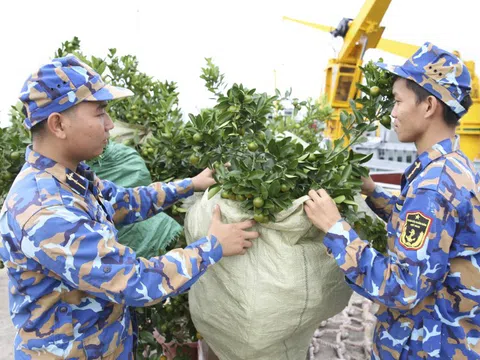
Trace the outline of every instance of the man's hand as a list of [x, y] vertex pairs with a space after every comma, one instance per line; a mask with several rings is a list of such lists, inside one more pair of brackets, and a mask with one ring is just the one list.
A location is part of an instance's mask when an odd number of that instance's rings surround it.
[[194, 177], [192, 178], [193, 188], [194, 186], [194, 191], [204, 191], [209, 187], [215, 184], [216, 182], [213, 176], [214, 171], [212, 169], [206, 168], [200, 173]]
[[376, 185], [372, 178], [370, 176], [366, 178], [362, 176], [361, 181], [362, 179], [361, 193], [367, 196], [370, 196], [373, 192], [375, 188]]
[[324, 189], [317, 190], [319, 191], [310, 190], [308, 194], [311, 198], [305, 202], [305, 211], [312, 224], [320, 230], [326, 233], [337, 221], [341, 219], [341, 216], [334, 201], [327, 193]]
[[213, 212], [213, 216], [209, 230], [208, 235], [214, 235], [218, 240], [222, 246], [223, 256], [244, 255], [248, 248], [252, 247], [252, 243], [250, 240], [257, 239], [260, 233], [252, 231], [250, 232], [244, 230], [254, 226], [256, 221], [250, 220], [233, 224], [222, 224], [220, 207], [216, 205]]

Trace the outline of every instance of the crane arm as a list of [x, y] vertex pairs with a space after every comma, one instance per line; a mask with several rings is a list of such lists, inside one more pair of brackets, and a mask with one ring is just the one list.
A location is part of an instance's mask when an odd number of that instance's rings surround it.
[[[392, 0], [367, 0], [361, 9], [359, 15], [352, 21], [344, 38], [344, 44], [338, 55], [337, 59], [339, 63], [345, 63], [355, 65], [361, 60], [364, 51], [368, 48], [376, 48], [385, 27], [380, 27], [380, 23], [391, 1]], [[294, 22], [327, 32], [335, 31], [334, 27], [313, 23], [284, 16], [283, 19]], [[366, 40], [365, 44], [361, 43]]]
[[384, 27], [380, 27], [380, 23], [390, 4], [391, 0], [366, 0], [357, 17], [353, 20], [345, 37], [343, 46], [338, 55], [338, 61], [347, 63], [356, 64], [362, 57], [365, 50], [376, 47], [384, 31]]
[[285, 16], [283, 16], [283, 20], [286, 20], [298, 23], [310, 27], [326, 32], [330, 32], [334, 30], [335, 29], [334, 27], [318, 24], [311, 22], [306, 21], [293, 18]]
[[401, 42], [393, 40], [384, 39], [380, 39], [376, 48], [393, 54], [408, 58], [418, 50], [419, 46]]

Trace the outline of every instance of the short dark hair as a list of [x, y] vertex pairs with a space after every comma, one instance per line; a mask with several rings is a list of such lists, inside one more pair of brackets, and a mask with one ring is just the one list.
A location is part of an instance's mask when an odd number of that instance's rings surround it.
[[[426, 100], [430, 96], [435, 96], [429, 92], [412, 80], [406, 79], [407, 80], [406, 84], [407, 88], [414, 92], [416, 99], [416, 103], [418, 104]], [[442, 101], [436, 97], [442, 105], [443, 109], [443, 118], [447, 125], [451, 127], [457, 126], [460, 118], [453, 110]], [[473, 102], [470, 95], [467, 94], [460, 103], [464, 108], [468, 111]]]
[[[46, 126], [46, 119], [44, 120], [39, 122], [32, 127], [30, 128], [31, 136], [32, 139], [40, 136], [44, 133]], [[76, 106], [72, 106], [72, 107], [62, 112], [62, 113], [67, 114], [73, 114], [76, 110]], [[22, 107], [22, 112], [25, 117], [28, 117], [27, 111], [25, 106]]]
[[[40, 122], [36, 124], [30, 129], [31, 137], [32, 139], [41, 135], [44, 131], [46, 125], [44, 124], [47, 122], [43, 121], [40, 121]], [[23, 106], [22, 109], [22, 114], [26, 117], [24, 118], [28, 117], [28, 114], [25, 106]]]

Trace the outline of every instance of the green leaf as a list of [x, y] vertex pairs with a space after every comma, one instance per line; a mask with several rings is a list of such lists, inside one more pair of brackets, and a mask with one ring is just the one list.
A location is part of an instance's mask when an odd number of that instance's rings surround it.
[[279, 148], [278, 148], [277, 144], [273, 138], [268, 144], [268, 149], [271, 154], [275, 156], [279, 156], [280, 154]]
[[355, 201], [351, 200], [344, 200], [343, 203], [345, 203], [345, 204], [353, 206], [356, 209], [358, 209], [358, 205]]
[[276, 195], [280, 193], [280, 188], [281, 186], [279, 181], [278, 180], [274, 180], [270, 185], [268, 190], [269, 196], [270, 197], [276, 196]]
[[363, 177], [368, 177], [369, 175], [369, 169], [364, 167], [360, 167], [362, 168], [359, 168], [360, 175]]
[[269, 199], [267, 200], [266, 200], [264, 205], [263, 208], [266, 209], [273, 209], [274, 207], [274, 203]]
[[261, 187], [261, 191], [262, 197], [263, 199], [267, 199], [268, 197], [268, 190], [266, 186], [262, 182]]
[[101, 76], [103, 74], [106, 68], [107, 64], [104, 62], [103, 62], [98, 66], [97, 71]]
[[332, 200], [337, 204], [340, 204], [344, 202], [346, 199], [347, 198], [343, 195], [341, 195], [336, 197]]
[[352, 171], [352, 165], [350, 164], [348, 164], [344, 169], [342, 173], [341, 177], [339, 181], [339, 184], [342, 184], [350, 175]]
[[366, 155], [363, 157], [358, 161], [360, 164], [368, 162], [373, 156], [374, 154], [372, 153], [367, 155]]
[[307, 159], [310, 154], [308, 153], [307, 153], [303, 155], [298, 158], [298, 160], [299, 162], [304, 160]]
[[229, 125], [230, 123], [231, 125], [231, 121], [225, 121], [225, 122], [218, 126], [217, 125], [217, 130], [219, 130]]
[[154, 338], [152, 333], [148, 331], [141, 331], [139, 335], [140, 339], [141, 339], [147, 343], [150, 344], [154, 345], [156, 342], [155, 338]]
[[208, 198], [209, 200], [219, 192], [222, 188], [222, 186], [218, 184], [211, 186], [208, 190]]
[[261, 179], [265, 176], [265, 172], [261, 170], [256, 170], [254, 171], [248, 175], [247, 179], [250, 180]]
[[[361, 123], [356, 126], [356, 130], [359, 132], [364, 132], [368, 126], [368, 124], [366, 123]], [[363, 119], [362, 120], [363, 122]]]
[[359, 144], [360, 144], [364, 143], [368, 141], [368, 138], [364, 136], [361, 137], [354, 143]]

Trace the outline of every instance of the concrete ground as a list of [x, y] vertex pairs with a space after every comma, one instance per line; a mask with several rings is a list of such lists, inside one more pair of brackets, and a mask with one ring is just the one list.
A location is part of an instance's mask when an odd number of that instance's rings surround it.
[[370, 301], [362, 297], [355, 293], [353, 293], [348, 305], [342, 312], [322, 323], [320, 327], [314, 333], [309, 349], [308, 360], [332, 360], [336, 359], [345, 360], [367, 360], [371, 358], [371, 354], [373, 334], [376, 321], [374, 314], [378, 307]]
[[15, 333], [15, 329], [10, 318], [8, 303], [8, 278], [7, 273], [4, 268], [0, 272], [0, 360], [13, 360], [13, 344]]

